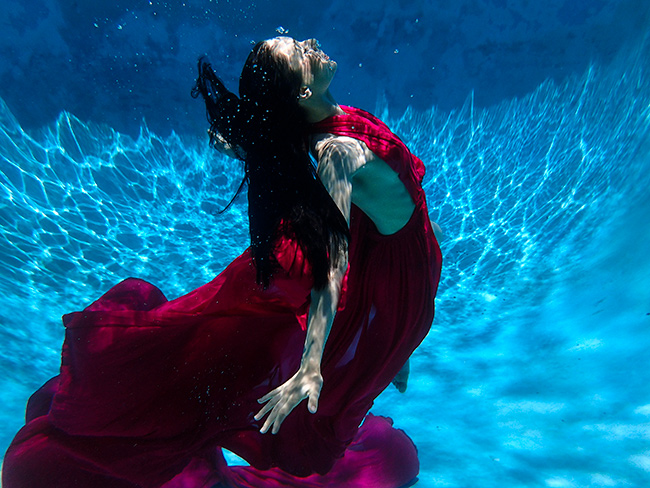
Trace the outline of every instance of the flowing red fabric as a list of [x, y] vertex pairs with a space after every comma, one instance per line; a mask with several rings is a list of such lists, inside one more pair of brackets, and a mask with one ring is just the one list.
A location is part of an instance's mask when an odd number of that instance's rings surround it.
[[[362, 141], [397, 172], [417, 206], [408, 224], [394, 235], [380, 235], [372, 221], [356, 207], [352, 207], [349, 264], [340, 305], [326, 346], [322, 364], [323, 385], [317, 414], [310, 414], [303, 402], [285, 420], [278, 435], [259, 434], [260, 423], [252, 418], [260, 407], [256, 400], [288, 379], [298, 368], [302, 352], [312, 282], [309, 264], [293, 241], [284, 237], [277, 245], [276, 255], [282, 267], [266, 290], [257, 285], [250, 250], [245, 251], [211, 282], [170, 302], [154, 285], [132, 278], [119, 283], [85, 310], [63, 316], [66, 332], [60, 373], [32, 396], [27, 408], [27, 423], [16, 436], [5, 457], [2, 485], [6, 488], [136, 488], [210, 488], [214, 487], [261, 488], [300, 487], [398, 488], [412, 482], [420, 469], [414, 444], [388, 419], [367, 414], [376, 396], [385, 389], [427, 333], [433, 320], [435, 296], [440, 275], [441, 255], [430, 224], [421, 183], [425, 167], [383, 123], [364, 111], [344, 106], [345, 113], [314, 125], [313, 132], [350, 136]], [[238, 454], [251, 464], [246, 467], [228, 467], [221, 453], [222, 446]]]

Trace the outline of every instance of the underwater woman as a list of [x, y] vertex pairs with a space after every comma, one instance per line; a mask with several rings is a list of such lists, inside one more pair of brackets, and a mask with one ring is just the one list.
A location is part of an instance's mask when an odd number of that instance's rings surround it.
[[[249, 55], [240, 77], [239, 97], [227, 90], [206, 60], [199, 60], [199, 75], [193, 95], [206, 101], [211, 145], [243, 161], [248, 192], [251, 246], [210, 283], [169, 302], [156, 286], [132, 277], [118, 284], [84, 310], [63, 316], [66, 331], [60, 373], [35, 393], [27, 404], [26, 425], [19, 431], [6, 454], [3, 475], [4, 488], [50, 487], [135, 488], [240, 487], [244, 488], [321, 487], [397, 488], [414, 483], [419, 469], [416, 448], [405, 433], [392, 427], [392, 420], [368, 414], [375, 398], [393, 381], [401, 391], [405, 388], [409, 357], [431, 328], [442, 257], [428, 214], [422, 183], [425, 167], [383, 123], [365, 111], [337, 104], [328, 90], [338, 65], [322, 52], [317, 42], [280, 37], [258, 43]], [[251, 466], [227, 466], [220, 449], [225, 447], [245, 459]]]

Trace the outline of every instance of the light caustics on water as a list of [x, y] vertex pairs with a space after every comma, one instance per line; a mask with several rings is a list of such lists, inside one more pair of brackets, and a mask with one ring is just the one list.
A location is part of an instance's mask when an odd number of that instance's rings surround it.
[[[616, 246], [633, 254], [638, 248], [619, 233], [635, 223], [632, 209], [648, 203], [648, 137], [650, 125], [650, 84], [645, 48], [607, 69], [592, 66], [582, 77], [542, 84], [532, 95], [483, 110], [474, 110], [470, 98], [463, 108], [453, 113], [408, 111], [398, 118], [380, 105], [379, 114], [429, 166], [425, 182], [432, 219], [440, 223], [446, 236], [442, 244], [445, 265], [433, 331], [414, 356], [411, 386], [406, 396], [389, 391], [377, 400], [377, 410], [392, 417], [416, 440], [422, 459], [421, 486], [616, 486], [650, 479], [650, 426], [650, 392], [647, 375], [628, 362], [644, 358], [642, 344], [648, 344], [650, 319], [638, 310], [650, 287], [650, 278], [642, 282], [607, 268]], [[177, 137], [161, 138], [143, 128], [137, 141], [102, 126], [83, 123], [67, 112], [39, 134], [25, 134], [4, 104], [0, 104], [0, 335], [3, 345], [0, 383], [5, 406], [0, 415], [0, 447], [3, 451], [20, 424], [27, 395], [57, 371], [62, 334], [61, 314], [82, 308], [119, 280], [133, 275], [154, 282], [171, 298], [209, 281], [248, 244], [244, 197], [222, 216], [216, 213], [228, 203], [242, 177], [240, 164], [217, 155], [204, 142]], [[609, 294], [626, 281], [619, 315]], [[639, 228], [627, 230], [636, 240], [649, 232]], [[649, 269], [647, 261], [635, 263], [636, 269]]]

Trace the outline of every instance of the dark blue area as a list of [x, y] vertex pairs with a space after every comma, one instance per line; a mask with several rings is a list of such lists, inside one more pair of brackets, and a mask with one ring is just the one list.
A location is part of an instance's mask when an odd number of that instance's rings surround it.
[[384, 95], [392, 108], [401, 112], [409, 105], [421, 110], [434, 106], [444, 110], [458, 109], [473, 90], [476, 107], [490, 106], [504, 99], [526, 95], [547, 78], [558, 80], [583, 72], [590, 62], [609, 62], [620, 49], [647, 29], [650, 4], [643, 0], [550, 0], [543, 3], [469, 0], [412, 2], [391, 0], [351, 2], [342, 0], [307, 5], [297, 0], [249, 3], [230, 0], [85, 2], [74, 0], [3, 0], [0, 12], [3, 33], [0, 43], [0, 94], [25, 128], [32, 129], [48, 124], [63, 110], [71, 111], [83, 120], [101, 123], [136, 136], [143, 119], [157, 133], [201, 134], [204, 129], [202, 108], [188, 96], [195, 77], [196, 58], [208, 53], [225, 80], [235, 89], [239, 72], [252, 43], [285, 31], [298, 38], [317, 37], [339, 65], [339, 76], [333, 88], [339, 101], [371, 110]]

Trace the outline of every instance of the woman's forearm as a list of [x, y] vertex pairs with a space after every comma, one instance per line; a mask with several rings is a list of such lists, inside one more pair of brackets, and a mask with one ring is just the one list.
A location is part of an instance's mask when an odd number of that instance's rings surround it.
[[340, 295], [342, 280], [347, 268], [347, 261], [346, 256], [341, 256], [338, 266], [331, 271], [328, 284], [323, 290], [312, 290], [312, 302], [310, 308], [307, 331], [302, 360], [299, 370], [287, 381], [257, 401], [265, 404], [255, 416], [255, 420], [260, 420], [268, 413], [270, 414], [259, 431], [264, 434], [271, 429], [273, 434], [277, 433], [286, 416], [304, 399], [308, 398], [308, 408], [311, 413], [316, 413], [318, 408], [318, 401], [323, 382], [321, 371], [321, 362], [325, 346], [336, 312]]
[[328, 284], [321, 290], [311, 290], [311, 302], [308, 320], [307, 332], [301, 364], [301, 368], [307, 368], [313, 370], [320, 371], [320, 366], [326, 342], [338, 307], [343, 277], [347, 268], [347, 255], [339, 257], [339, 265], [331, 270]]
[[329, 335], [338, 305], [343, 277], [347, 268], [347, 255], [342, 255], [339, 260], [339, 265], [331, 270], [327, 286], [321, 290], [312, 290], [312, 300], [309, 313], [307, 331], [301, 364], [299, 370], [289, 379], [269, 393], [258, 400], [259, 403], [265, 404], [255, 416], [255, 420], [261, 420], [268, 413], [269, 415], [259, 431], [263, 434], [269, 431], [276, 434], [284, 420], [303, 399], [308, 399], [308, 408], [311, 413], [316, 413], [318, 409], [318, 401], [323, 382], [321, 371], [321, 362], [326, 342]]

